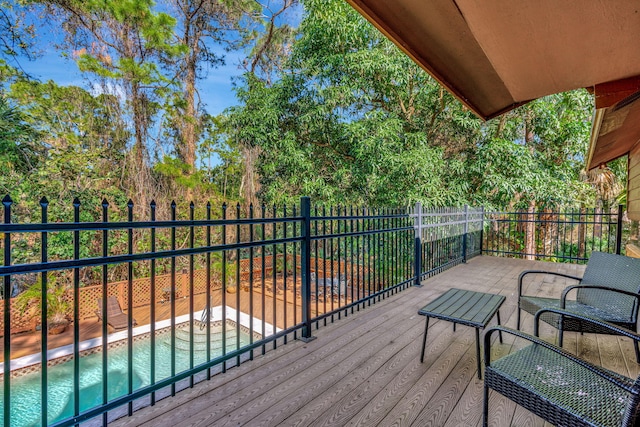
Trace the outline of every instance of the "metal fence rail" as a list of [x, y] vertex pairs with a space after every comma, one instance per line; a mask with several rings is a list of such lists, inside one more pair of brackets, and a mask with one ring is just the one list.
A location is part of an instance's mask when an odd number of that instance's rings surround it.
[[415, 277], [416, 286], [426, 278], [430, 277], [448, 268], [464, 262], [469, 258], [481, 254], [481, 249], [484, 212], [483, 208], [471, 208], [467, 206], [463, 208], [423, 208], [419, 203], [415, 206], [413, 215], [415, 222], [415, 253], [416, 265], [415, 270], [421, 273]]
[[[13, 214], [14, 203], [8, 196], [3, 199], [3, 222], [0, 226], [0, 269], [2, 300], [0, 307], [2, 343], [2, 425], [22, 425], [15, 412], [23, 376], [37, 375], [32, 406], [40, 416], [23, 424], [66, 426], [97, 420], [103, 424], [141, 405], [148, 404], [220, 372], [295, 339], [311, 340], [314, 329], [349, 315], [411, 285], [480, 254], [584, 263], [593, 250], [620, 253], [623, 232], [621, 207], [617, 213], [583, 210], [572, 212], [508, 213], [485, 213], [482, 208], [414, 208], [384, 209], [312, 206], [309, 198], [302, 198], [299, 207], [223, 206], [215, 212], [210, 204], [180, 208], [174, 203], [163, 211], [164, 219], [157, 219], [159, 208], [152, 202], [148, 207], [112, 206], [105, 200], [99, 210], [84, 209], [76, 198], [67, 213], [50, 220], [49, 201], [41, 199], [39, 220], [16, 220]], [[56, 312], [66, 318], [72, 329], [64, 355], [53, 355], [48, 333]], [[71, 366], [63, 377], [70, 392], [64, 411], [54, 404], [63, 398], [52, 389], [59, 364]], [[127, 327], [118, 332], [109, 326], [108, 297], [114, 298], [125, 314]], [[37, 341], [36, 354], [20, 358], [17, 331], [36, 328], [29, 337]], [[99, 382], [87, 385], [84, 380], [91, 356], [98, 370]], [[17, 290], [25, 285], [40, 286], [26, 303]], [[528, 229], [536, 244], [525, 246], [527, 223], [535, 226]], [[87, 403], [82, 396], [97, 396], [97, 401]], [[103, 314], [96, 331], [95, 312]], [[140, 369], [136, 364], [140, 359], [148, 369]], [[116, 360], [125, 361], [116, 370]]]
[[[380, 209], [312, 206], [309, 198], [302, 198], [299, 207], [221, 207], [215, 215], [210, 204], [179, 209], [174, 202], [166, 211], [167, 219], [157, 219], [158, 207], [152, 202], [145, 210], [130, 203], [116, 208], [104, 200], [99, 211], [84, 209], [77, 198], [70, 209], [70, 219], [49, 217], [49, 202], [42, 198], [39, 221], [14, 221], [14, 203], [8, 196], [3, 199], [4, 221], [0, 226], [1, 245], [2, 311], [3, 356], [2, 381], [3, 425], [21, 425], [14, 410], [20, 397], [17, 385], [26, 374], [39, 376], [32, 405], [40, 416], [26, 424], [68, 426], [102, 418], [102, 425], [141, 404], [148, 404], [220, 372], [293, 339], [313, 340], [313, 329], [360, 310], [427, 277], [479, 253], [481, 210], [461, 209], [426, 210], [414, 208]], [[48, 332], [61, 302], [68, 303], [63, 314], [72, 329], [65, 355], [53, 357]], [[38, 326], [39, 332], [30, 332], [39, 350], [26, 362], [15, 355], [19, 349], [14, 331], [17, 325]], [[109, 296], [115, 299], [125, 314], [127, 327], [118, 332], [110, 326]], [[71, 393], [64, 398], [52, 391], [58, 365], [66, 363], [71, 368], [64, 378]], [[99, 382], [87, 386], [84, 380], [91, 356], [98, 369]], [[41, 286], [26, 302], [16, 295], [18, 285]], [[87, 326], [96, 323], [95, 311], [102, 314], [97, 334], [88, 335]], [[97, 401], [88, 403], [82, 399], [89, 394], [97, 396]], [[54, 402], [69, 399], [62, 412]], [[140, 359], [149, 370], [141, 370], [136, 364]], [[114, 369], [119, 356], [125, 363]], [[134, 221], [135, 214], [149, 219]]]
[[485, 224], [482, 253], [487, 255], [514, 257], [559, 262], [583, 263], [587, 262], [592, 252], [597, 251], [621, 254], [623, 239], [628, 232], [623, 221], [623, 207], [621, 204], [615, 211], [590, 208], [563, 211], [549, 210], [537, 212], [485, 212]]

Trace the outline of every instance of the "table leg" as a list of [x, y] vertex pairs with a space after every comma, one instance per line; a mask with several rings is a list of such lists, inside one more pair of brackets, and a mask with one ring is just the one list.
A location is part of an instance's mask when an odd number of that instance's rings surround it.
[[456, 324], [457, 323], [453, 322], [453, 332], [457, 331], [456, 330]]
[[473, 328], [475, 329], [476, 339], [476, 355], [477, 361], [478, 379], [482, 379], [481, 369], [480, 354], [480, 343], [479, 328]]
[[427, 336], [428, 327], [429, 323], [429, 316], [426, 316], [426, 322], [423, 340], [422, 350], [421, 354], [421, 358], [420, 360], [422, 364], [424, 360], [426, 342]]
[[[497, 314], [497, 321], [498, 325], [501, 325], [500, 314], [498, 309]], [[500, 329], [499, 332], [499, 338], [501, 345], [503, 342], [502, 332]]]

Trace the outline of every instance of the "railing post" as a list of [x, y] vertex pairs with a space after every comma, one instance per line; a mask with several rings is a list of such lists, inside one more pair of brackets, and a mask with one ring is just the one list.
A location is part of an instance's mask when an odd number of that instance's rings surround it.
[[414, 286], [421, 287], [422, 259], [422, 243], [421, 239], [422, 231], [422, 206], [420, 202], [416, 202], [415, 206], [414, 215], [415, 242], [414, 251]]
[[616, 254], [621, 254], [622, 236], [622, 227], [623, 209], [623, 205], [619, 203], [618, 208], [617, 224], [616, 245]]
[[480, 228], [480, 256], [482, 256], [484, 247], [484, 230], [485, 210], [483, 205], [479, 208], [481, 209]]
[[316, 338], [312, 336], [311, 309], [311, 283], [310, 279], [311, 255], [311, 205], [309, 197], [301, 197], [301, 211], [302, 221], [301, 232], [302, 236], [301, 249], [301, 277], [302, 319], [303, 325], [301, 341], [308, 342]]
[[467, 255], [468, 233], [468, 210], [469, 206], [465, 203], [464, 210], [464, 223], [462, 253], [463, 251], [463, 263], [467, 263]]
[[[6, 426], [10, 425], [11, 419], [11, 384], [10, 367], [11, 363], [7, 362], [11, 359], [11, 297], [12, 290], [11, 275], [6, 275], [3, 279], [3, 293], [2, 291], [4, 314], [3, 312], [4, 328], [3, 351], [4, 355], [3, 374], [3, 394], [4, 398], [3, 413]], [[4, 266], [10, 266], [11, 262], [11, 232], [4, 232]], [[4, 207], [4, 224], [11, 224], [11, 207], [13, 202], [8, 194], [1, 200]]]

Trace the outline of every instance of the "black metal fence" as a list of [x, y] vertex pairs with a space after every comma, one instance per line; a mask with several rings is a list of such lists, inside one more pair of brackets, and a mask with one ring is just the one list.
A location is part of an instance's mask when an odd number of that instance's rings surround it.
[[558, 262], [586, 263], [593, 251], [621, 254], [623, 250], [622, 243], [628, 235], [628, 223], [623, 221], [623, 208], [621, 204], [615, 211], [596, 209], [581, 209], [561, 211], [548, 210], [537, 212], [491, 212], [484, 215], [485, 224], [482, 249], [483, 254]]
[[[49, 201], [42, 199], [39, 220], [28, 220], [13, 213], [17, 205], [8, 196], [3, 199], [4, 221], [0, 226], [2, 294], [0, 329], [3, 349], [2, 380], [2, 425], [98, 425], [169, 395], [293, 339], [312, 340], [314, 328], [348, 315], [480, 252], [482, 211], [459, 210], [385, 209], [312, 207], [309, 198], [302, 198], [299, 207], [223, 207], [215, 214], [211, 205], [180, 208], [174, 203], [169, 207], [135, 207], [131, 201], [123, 206], [112, 206], [105, 200], [99, 209], [83, 207], [78, 199], [51, 222]], [[67, 331], [53, 343], [48, 333], [59, 323], [67, 324]], [[29, 341], [32, 355], [22, 356]], [[157, 219], [158, 211], [168, 219]]]
[[416, 248], [415, 259], [419, 261], [416, 264], [416, 270], [422, 273], [416, 277], [416, 284], [423, 280], [481, 253], [483, 222], [483, 208], [477, 208], [435, 208], [425, 209], [418, 203], [414, 209]]

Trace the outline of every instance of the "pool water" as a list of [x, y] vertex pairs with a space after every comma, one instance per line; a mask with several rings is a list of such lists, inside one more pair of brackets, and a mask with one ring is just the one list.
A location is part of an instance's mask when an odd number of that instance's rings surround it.
[[[41, 405], [41, 376], [39, 371], [11, 379], [11, 426], [19, 427], [40, 425]], [[73, 360], [48, 367], [48, 424], [73, 416]], [[102, 404], [102, 351], [80, 357], [80, 412]], [[108, 349], [108, 400], [128, 394], [128, 352], [125, 340], [125, 345]], [[151, 384], [151, 341], [148, 333], [146, 338], [136, 339], [133, 344], [133, 390], [137, 389]], [[155, 382], [171, 376], [171, 335], [169, 330], [156, 333], [155, 352]], [[189, 355], [190, 338], [188, 324], [176, 328], [176, 348], [175, 352], [176, 366], [175, 373], [189, 369], [190, 364]], [[195, 324], [194, 329], [194, 366], [206, 361], [206, 330], [202, 330]], [[222, 355], [222, 325], [211, 326], [211, 358]], [[226, 329], [226, 350], [229, 352], [237, 350], [237, 328], [228, 321]], [[250, 335], [240, 330], [240, 347], [250, 344]], [[0, 425], [10, 425], [4, 422], [2, 410], [0, 413]], [[4, 406], [4, 395], [0, 400]]]

